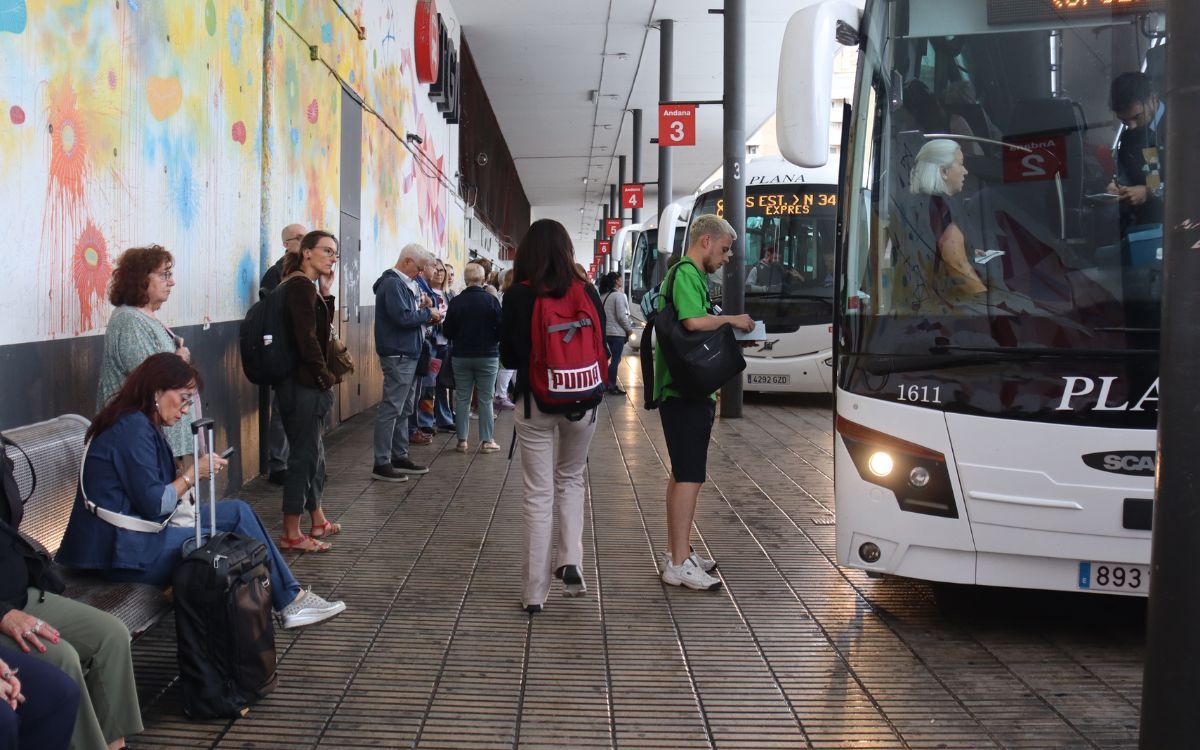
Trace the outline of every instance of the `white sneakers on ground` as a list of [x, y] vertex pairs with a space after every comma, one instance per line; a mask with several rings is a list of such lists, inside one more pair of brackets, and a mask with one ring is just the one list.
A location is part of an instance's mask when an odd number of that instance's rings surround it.
[[722, 584], [721, 580], [710, 575], [693, 559], [697, 557], [694, 553], [677, 566], [672, 564], [669, 559], [664, 564], [661, 578], [664, 583], [677, 586], [682, 586], [695, 590], [705, 590], [712, 591], [720, 588]]
[[290, 604], [280, 613], [282, 618], [282, 628], [287, 629], [301, 627], [314, 624], [330, 618], [344, 611], [347, 607], [343, 601], [330, 602], [315, 594], [310, 589], [302, 592], [298, 599]]
[[[690, 552], [689, 557], [698, 567], [706, 573], [711, 573], [717, 566], [717, 561], [702, 557], [693, 548]], [[660, 559], [664, 566], [671, 564], [672, 560], [669, 551], [664, 550], [660, 554]]]

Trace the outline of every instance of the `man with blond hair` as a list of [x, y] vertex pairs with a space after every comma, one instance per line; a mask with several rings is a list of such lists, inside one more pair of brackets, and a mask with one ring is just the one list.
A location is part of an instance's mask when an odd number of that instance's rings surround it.
[[[696, 590], [715, 590], [721, 586], [720, 579], [710, 575], [717, 563], [696, 553], [690, 543], [698, 495], [706, 475], [707, 450], [715, 417], [716, 393], [701, 399], [687, 398], [675, 386], [656, 337], [654, 390], [671, 464], [671, 473], [666, 492], [667, 532], [668, 549], [663, 555], [662, 581]], [[661, 286], [657, 309], [664, 309], [668, 287], [679, 324], [688, 331], [712, 331], [727, 323], [748, 333], [755, 325], [748, 315], [722, 315], [717, 313], [708, 296], [708, 277], [728, 262], [736, 232], [726, 220], [713, 214], [705, 214], [694, 219], [690, 225], [686, 254], [672, 268]]]
[[412, 243], [403, 248], [394, 267], [387, 269], [372, 287], [376, 295], [375, 342], [384, 376], [383, 397], [378, 407], [374, 435], [374, 465], [370, 478], [383, 481], [402, 482], [409, 480], [407, 476], [428, 473], [428, 468], [413, 462], [408, 456], [409, 448], [408, 419], [414, 408], [419, 379], [415, 375], [422, 348], [423, 326], [439, 324], [442, 317], [428, 295], [422, 293], [415, 279], [435, 257], [421, 245]]

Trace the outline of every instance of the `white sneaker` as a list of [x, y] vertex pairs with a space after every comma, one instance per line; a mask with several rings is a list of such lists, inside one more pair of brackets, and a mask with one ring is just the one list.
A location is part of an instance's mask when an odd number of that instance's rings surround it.
[[[717, 561], [702, 557], [692, 548], [688, 559], [692, 560], [698, 567], [706, 573], [709, 573], [717, 567]], [[664, 566], [671, 564], [671, 557], [669, 551], [661, 551], [660, 556]]]
[[706, 590], [710, 591], [718, 589], [722, 584], [721, 580], [713, 577], [703, 571], [690, 557], [678, 566], [667, 563], [664, 567], [661, 579], [667, 584], [686, 587], [695, 590]]
[[330, 618], [344, 611], [347, 607], [343, 601], [330, 602], [315, 594], [310, 589], [302, 592], [301, 596], [282, 611], [282, 628], [287, 629], [301, 627], [317, 623]]

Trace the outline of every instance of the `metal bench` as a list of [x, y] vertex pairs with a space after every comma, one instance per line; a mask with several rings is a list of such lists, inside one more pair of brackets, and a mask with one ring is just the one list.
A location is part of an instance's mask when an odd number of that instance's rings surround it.
[[[39, 542], [52, 554], [56, 552], [64, 535], [75, 498], [78, 472], [84, 446], [84, 435], [90, 421], [78, 415], [64, 415], [54, 419], [5, 431], [5, 437], [18, 444], [32, 462], [37, 479], [35, 491], [26, 503], [20, 531]], [[134, 639], [144, 633], [169, 611], [170, 603], [164, 591], [148, 584], [112, 583], [86, 571], [64, 571], [68, 588], [64, 595], [110, 613], [123, 621]], [[23, 498], [30, 492], [31, 480], [28, 464], [18, 451], [10, 449], [15, 469], [15, 477]]]

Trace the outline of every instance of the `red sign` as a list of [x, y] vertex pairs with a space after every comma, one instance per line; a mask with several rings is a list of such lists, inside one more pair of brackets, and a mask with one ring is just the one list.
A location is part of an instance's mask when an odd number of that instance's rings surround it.
[[417, 80], [422, 83], [432, 83], [437, 81], [441, 54], [438, 15], [434, 0], [417, 0], [415, 11], [414, 56]]
[[589, 275], [594, 278], [596, 272], [597, 266], [594, 261], [589, 267]]
[[611, 241], [607, 240], [601, 240], [597, 242], [597, 251], [600, 256], [606, 256], [610, 254], [611, 250]]
[[625, 184], [621, 186], [621, 205], [625, 208], [643, 208], [644, 184]]
[[662, 147], [685, 146], [694, 146], [696, 142], [696, 124], [695, 120], [696, 104], [670, 104], [659, 106], [659, 140], [658, 145]]
[[1067, 158], [1066, 137], [1062, 135], [1048, 135], [1039, 137], [1008, 140], [1015, 148], [1005, 148], [1003, 154], [1003, 179], [1006, 183], [1054, 180], [1056, 174], [1067, 177]]
[[604, 223], [605, 235], [610, 238], [615, 236], [622, 226], [622, 219], [618, 218], [606, 219]]

